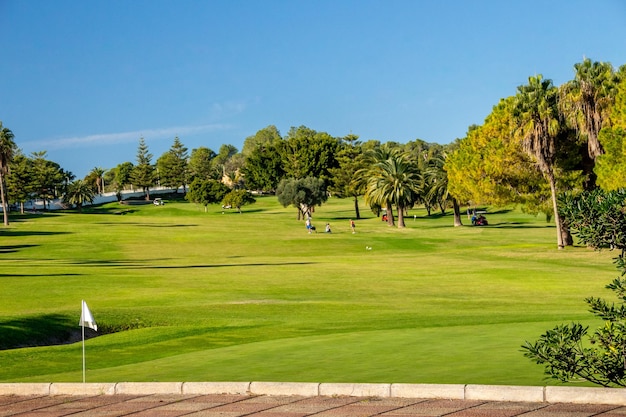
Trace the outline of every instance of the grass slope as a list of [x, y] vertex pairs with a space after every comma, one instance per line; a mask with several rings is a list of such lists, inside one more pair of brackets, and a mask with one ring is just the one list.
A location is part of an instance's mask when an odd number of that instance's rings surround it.
[[423, 210], [411, 210], [406, 230], [391, 229], [367, 212], [352, 235], [347, 221], [353, 216], [352, 201], [333, 199], [316, 211], [313, 221], [320, 231], [330, 221], [334, 233], [306, 234], [303, 222], [297, 222], [295, 209], [281, 207], [274, 197], [263, 197], [241, 214], [212, 207], [207, 213], [194, 205], [177, 200], [160, 207], [149, 205], [120, 206], [116, 203], [78, 213], [49, 213], [16, 218], [9, 228], [0, 231], [0, 348], [0, 381], [81, 381], [81, 343], [15, 348], [77, 339], [80, 300], [85, 298], [102, 331], [87, 342], [88, 381], [177, 381], [230, 380], [513, 384], [520, 385], [544, 385], [543, 369], [522, 356], [520, 345], [526, 340], [533, 340], [556, 323], [574, 321], [591, 322], [583, 298], [590, 295], [609, 295], [603, 286], [616, 276], [609, 252], [596, 253], [580, 246], [557, 252], [554, 228], [543, 221], [511, 209], [489, 214], [489, 228], [453, 228], [451, 216], [426, 216]]

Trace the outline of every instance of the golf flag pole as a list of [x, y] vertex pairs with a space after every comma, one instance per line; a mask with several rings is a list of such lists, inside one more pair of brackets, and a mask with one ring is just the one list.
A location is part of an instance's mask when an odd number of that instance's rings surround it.
[[82, 361], [83, 379], [83, 383], [87, 382], [86, 381], [86, 371], [85, 348], [85, 327], [89, 327], [95, 331], [97, 331], [97, 325], [85, 301], [82, 299], [81, 311], [81, 315], [79, 324], [82, 329]]

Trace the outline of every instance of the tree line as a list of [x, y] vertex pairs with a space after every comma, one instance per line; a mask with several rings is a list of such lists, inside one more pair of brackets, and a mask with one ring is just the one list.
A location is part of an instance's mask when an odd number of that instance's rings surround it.
[[177, 136], [170, 148], [154, 162], [144, 138], [140, 138], [135, 163], [124, 162], [110, 169], [95, 168], [81, 181], [47, 158], [45, 152], [24, 156], [16, 149], [10, 129], [2, 128], [0, 159], [3, 204], [21, 204], [34, 198], [44, 200], [63, 196], [67, 203], [79, 207], [106, 189], [120, 194], [124, 189], [141, 188], [150, 199], [150, 188], [159, 185], [183, 190], [189, 201], [205, 205], [222, 202], [231, 191], [240, 191], [236, 203], [242, 205], [252, 197], [241, 190], [276, 194], [283, 205], [296, 207], [299, 218], [307, 216], [330, 195], [354, 200], [355, 218], [360, 219], [360, 197], [378, 215], [384, 214], [389, 225], [403, 227], [407, 210], [419, 204], [429, 211], [454, 209], [454, 225], [461, 225], [460, 206], [519, 204], [530, 213], [543, 212], [557, 224], [557, 245], [560, 249], [571, 241], [567, 221], [559, 215], [557, 196], [562, 192], [578, 192], [597, 188], [612, 189], [622, 187], [626, 178], [625, 150], [626, 102], [626, 65], [616, 70], [609, 63], [586, 60], [574, 65], [574, 78], [558, 87], [540, 75], [529, 77], [528, 84], [517, 87], [515, 95], [499, 100], [482, 125], [469, 126], [466, 136], [446, 145], [416, 139], [405, 144], [372, 140], [362, 141], [354, 134], [338, 137], [303, 126], [291, 128], [284, 137], [273, 124], [245, 139], [241, 152], [233, 145], [222, 145], [217, 153], [205, 146], [188, 151]]

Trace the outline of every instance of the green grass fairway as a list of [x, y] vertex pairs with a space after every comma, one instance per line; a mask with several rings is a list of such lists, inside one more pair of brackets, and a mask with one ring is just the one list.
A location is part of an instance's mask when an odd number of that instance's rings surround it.
[[[303, 222], [296, 220], [296, 209], [279, 206], [275, 197], [263, 197], [240, 213], [209, 206], [209, 212], [183, 201], [169, 201], [165, 206], [109, 204], [80, 214], [63, 213], [17, 216], [0, 234], [0, 381], [82, 382], [82, 347], [78, 325], [81, 298], [86, 300], [100, 328], [99, 336], [86, 341], [87, 381], [266, 381], [451, 383], [534, 385], [557, 384], [544, 379], [543, 369], [523, 356], [520, 346], [557, 324], [575, 321], [596, 325], [583, 300], [587, 296], [611, 296], [604, 286], [617, 276], [610, 252], [595, 252], [579, 246], [557, 252], [554, 226], [513, 209], [488, 213], [489, 227], [452, 227], [452, 215], [427, 217], [424, 210], [411, 210], [405, 230], [389, 228], [360, 203], [364, 219], [356, 221], [356, 235], [350, 232], [349, 221], [354, 215], [351, 201], [334, 199], [316, 210], [314, 222], [320, 232], [329, 221], [334, 233], [307, 234]], [[76, 343], [32, 347], [53, 341], [66, 341], [72, 333]]]

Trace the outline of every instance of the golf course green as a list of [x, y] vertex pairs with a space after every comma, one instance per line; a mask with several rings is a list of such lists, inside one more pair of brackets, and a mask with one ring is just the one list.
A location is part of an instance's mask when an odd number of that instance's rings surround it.
[[[524, 357], [521, 347], [525, 340], [533, 341], [553, 325], [575, 321], [597, 326], [583, 299], [589, 295], [611, 297], [604, 286], [617, 276], [610, 251], [596, 252], [579, 245], [557, 251], [554, 224], [513, 207], [488, 210], [489, 227], [472, 227], [464, 215], [465, 227], [453, 227], [452, 213], [427, 215], [423, 208], [409, 210], [405, 229], [390, 228], [361, 203], [362, 219], [356, 221], [356, 234], [351, 232], [349, 220], [354, 218], [353, 201], [333, 198], [316, 210], [312, 220], [319, 233], [308, 234], [294, 207], [283, 208], [274, 196], [262, 196], [240, 213], [215, 206], [203, 207], [167, 197], [165, 206], [110, 203], [76, 212], [13, 215], [10, 226], [0, 229], [0, 382], [80, 382], [82, 378], [82, 347], [79, 323], [81, 300], [86, 301], [98, 325], [97, 336], [86, 339], [87, 382], [152, 381], [242, 381], [447, 383], [530, 385], [557, 385], [558, 381], [544, 379], [543, 368]], [[323, 233], [325, 223], [330, 223], [332, 234]]]

